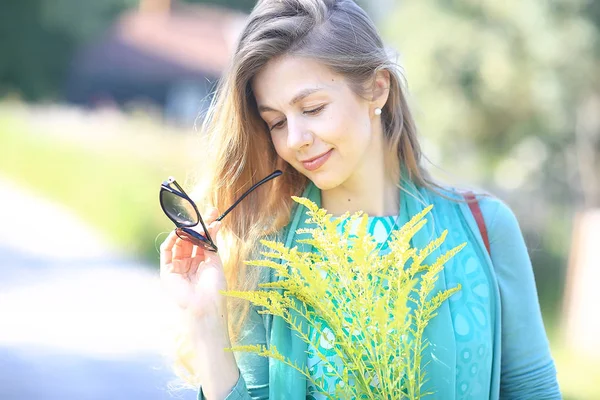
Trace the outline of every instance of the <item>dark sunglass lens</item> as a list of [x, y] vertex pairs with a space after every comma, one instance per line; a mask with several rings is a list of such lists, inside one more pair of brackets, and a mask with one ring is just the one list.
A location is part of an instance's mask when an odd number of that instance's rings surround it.
[[172, 193], [166, 190], [161, 190], [161, 202], [165, 212], [171, 219], [184, 226], [193, 226], [199, 223], [198, 216], [192, 204], [186, 199]]
[[200, 234], [194, 231], [184, 228], [180, 228], [176, 230], [177, 236], [183, 240], [189, 241], [195, 245], [213, 251], [217, 251], [216, 246], [209, 242], [207, 238]]

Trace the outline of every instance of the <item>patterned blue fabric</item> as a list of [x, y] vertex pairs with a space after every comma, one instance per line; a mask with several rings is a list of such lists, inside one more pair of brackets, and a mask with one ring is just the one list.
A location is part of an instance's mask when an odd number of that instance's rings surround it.
[[[450, 231], [441, 252], [466, 241], [468, 245], [446, 266], [439, 279], [436, 291], [462, 283], [463, 289], [443, 305], [438, 316], [431, 321], [426, 333], [432, 344], [428, 358], [429, 386], [437, 392], [428, 398], [447, 400], [477, 399], [561, 399], [555, 368], [541, 316], [531, 264], [518, 222], [509, 207], [494, 197], [480, 197], [479, 201], [490, 238], [491, 256], [487, 253], [476, 223], [467, 204], [449, 200], [423, 188], [418, 189], [404, 180], [401, 201], [399, 227], [428, 204], [434, 205], [429, 221], [411, 244], [415, 247], [421, 247], [446, 229]], [[249, 353], [235, 353], [241, 375], [225, 400], [305, 400], [307, 396], [307, 383], [303, 375], [279, 362]], [[281, 353], [302, 367], [307, 365], [307, 346], [280, 318], [261, 314], [252, 309], [243, 328], [238, 345], [255, 345], [276, 346]], [[288, 226], [280, 238], [288, 247], [296, 245], [306, 251], [311, 250], [299, 242], [295, 233], [298, 228], [306, 228], [306, 209], [297, 207]], [[310, 183], [303, 195], [320, 205], [320, 191]], [[200, 387], [197, 398], [205, 399]], [[462, 197], [449, 191], [448, 196]]]
[[[491, 307], [490, 282], [472, 247], [467, 246], [448, 263], [440, 279], [440, 287], [449, 288], [462, 284], [462, 290], [452, 296], [439, 316], [435, 317], [431, 324], [437, 319], [444, 318], [445, 326], [436, 329], [443, 329], [444, 335], [433, 341], [431, 336], [439, 336], [430, 327], [426, 332], [426, 337], [432, 341], [431, 349], [425, 353], [424, 364], [431, 361], [427, 369], [431, 379], [424, 389], [440, 393], [455, 392], [457, 398], [466, 399], [477, 399], [489, 397], [492, 362], [492, 331], [490, 322], [493, 311]], [[370, 217], [368, 227], [369, 231], [381, 245], [382, 254], [389, 252], [387, 242], [390, 232], [406, 222], [406, 218], [396, 225], [396, 217]], [[327, 366], [315, 355], [315, 349], [309, 346], [307, 366], [314, 377], [322, 376], [326, 378], [326, 387], [333, 388], [338, 380], [333, 372], [327, 370]], [[434, 204], [434, 210], [444, 207], [444, 213], [432, 212], [435, 216], [432, 231], [436, 237], [451, 225], [452, 210], [445, 202], [441, 204]], [[339, 371], [341, 361], [331, 348], [329, 338], [322, 338], [311, 330], [311, 335], [320, 345], [321, 353], [327, 355]], [[451, 230], [442, 249], [442, 253], [459, 244], [469, 240], [458, 230]], [[308, 399], [315, 400], [326, 399], [324, 395], [316, 393], [309, 381], [307, 388]], [[328, 335], [331, 331], [323, 322], [323, 331]], [[346, 229], [346, 223], [341, 223], [339, 229]]]
[[[464, 247], [461, 252], [446, 263], [445, 269], [440, 272], [433, 293], [448, 289], [460, 283], [463, 289], [457, 299], [443, 303], [425, 330], [424, 337], [430, 344], [422, 356], [428, 379], [423, 391], [431, 391], [448, 399], [462, 398], [493, 397], [498, 390], [498, 378], [492, 383], [493, 370], [498, 368], [499, 359], [493, 359], [492, 353], [498, 351], [497, 333], [490, 321], [496, 321], [496, 305], [493, 300], [497, 297], [497, 292], [490, 296], [492, 266], [488, 255], [480, 253], [483, 246], [471, 246]], [[448, 200], [424, 188], [419, 188], [407, 180], [401, 182], [402, 187], [398, 226], [404, 225], [412, 216], [417, 214], [431, 203], [434, 207], [427, 217], [428, 222], [412, 239], [412, 247], [423, 248], [450, 227], [451, 231], [440, 248], [433, 251], [424, 263], [432, 263], [442, 254], [463, 243], [477, 243], [477, 239], [470, 237], [472, 230], [464, 220], [459, 203]], [[308, 346], [289, 330], [280, 318], [273, 318], [270, 334], [270, 345], [275, 345], [283, 355], [302, 368], [307, 365]], [[298, 398], [306, 396], [306, 387], [297, 387], [296, 381], [302, 379], [298, 372], [275, 360], [269, 360], [270, 395], [281, 393], [298, 393]], [[297, 229], [306, 227], [306, 211], [298, 206], [285, 240], [288, 247], [298, 246], [304, 251], [312, 250], [298, 240], [304, 237], [296, 233]], [[320, 205], [320, 191], [310, 183], [304, 195]], [[448, 192], [447, 196], [463, 199], [459, 194]]]
[[[491, 274], [492, 267], [486, 254], [481, 254], [482, 247], [473, 245], [475, 242], [471, 236], [472, 232], [462, 218], [459, 204], [448, 200], [425, 189], [419, 189], [405, 180], [404, 185], [410, 193], [403, 196], [401, 214], [404, 218], [401, 224], [406, 222], [408, 216], [414, 215], [423, 209], [425, 204], [434, 204], [428, 223], [418, 234], [413, 242], [413, 246], [422, 247], [433, 238], [440, 236], [447, 229], [449, 234], [438, 251], [430, 256], [428, 262], [433, 262], [438, 256], [463, 243], [469, 244], [445, 264], [445, 268], [440, 272], [434, 291], [446, 290], [461, 285], [462, 289], [441, 306], [436, 317], [431, 320], [425, 331], [425, 335], [431, 344], [423, 359], [430, 380], [425, 390], [431, 390], [447, 399], [478, 399], [491, 397], [493, 361], [494, 325], [496, 310], [492, 290], [493, 278]], [[460, 195], [447, 191], [447, 196], [462, 199]]]

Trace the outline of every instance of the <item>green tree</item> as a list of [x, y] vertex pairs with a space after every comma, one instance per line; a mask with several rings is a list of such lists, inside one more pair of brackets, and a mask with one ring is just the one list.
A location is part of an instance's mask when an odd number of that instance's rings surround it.
[[[573, 204], [582, 204], [585, 196], [588, 204], [600, 205], [600, 196], [589, 189], [589, 180], [577, 161], [586, 148], [591, 155], [600, 153], [596, 121], [591, 116], [599, 114], [600, 102], [594, 100], [598, 91], [598, 32], [600, 7], [593, 2], [575, 1], [510, 0], [506, 1], [440, 0], [423, 1], [404, 1], [391, 12], [383, 25], [386, 38], [400, 54], [399, 61], [404, 68], [425, 147], [435, 163], [490, 189], [509, 201], [520, 215], [528, 215], [521, 222], [527, 232], [534, 264], [560, 272], [566, 263]], [[596, 165], [588, 165], [587, 176], [600, 176], [600, 164], [596, 156]], [[558, 282], [554, 282], [541, 291], [556, 295]]]
[[136, 6], [139, 0], [89, 0], [85, 1], [75, 0], [56, 0], [51, 2], [39, 0], [3, 1], [0, 6], [0, 97], [11, 92], [18, 92], [27, 100], [40, 100], [46, 98], [59, 98], [61, 86], [71, 58], [76, 48], [88, 42], [104, 32], [118, 14], [129, 7]]
[[[94, 40], [104, 33], [124, 10], [138, 6], [140, 0], [56, 0], [52, 1], [32, 0], [0, 1], [0, 97], [12, 92], [17, 92], [29, 101], [37, 101], [47, 99], [61, 99], [61, 90], [70, 60], [76, 50]], [[249, 12], [255, 4], [255, 0], [183, 0], [192, 3], [210, 3]]]
[[57, 83], [62, 79], [68, 58], [74, 46], [73, 40], [65, 33], [46, 24], [41, 15], [41, 0], [23, 0], [3, 3], [0, 7], [0, 96], [9, 92], [18, 92], [28, 100], [36, 99], [45, 95], [55, 93], [58, 89]]

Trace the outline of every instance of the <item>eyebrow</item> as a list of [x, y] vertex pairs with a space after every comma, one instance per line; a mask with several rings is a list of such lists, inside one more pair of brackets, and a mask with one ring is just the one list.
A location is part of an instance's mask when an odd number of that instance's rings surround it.
[[[294, 105], [310, 95], [323, 90], [322, 88], [318, 87], [316, 88], [308, 88], [301, 91], [296, 95], [293, 97], [289, 104]], [[260, 112], [277, 111], [267, 106], [262, 105], [258, 107], [259, 112]]]

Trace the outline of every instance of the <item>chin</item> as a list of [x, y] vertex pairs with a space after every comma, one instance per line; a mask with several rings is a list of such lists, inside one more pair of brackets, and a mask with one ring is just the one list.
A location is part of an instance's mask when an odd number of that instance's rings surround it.
[[317, 173], [315, 174], [310, 174], [307, 178], [312, 181], [314, 185], [318, 187], [321, 191], [325, 191], [333, 189], [341, 185], [344, 180], [339, 177], [335, 177], [328, 174], [322, 173]]

